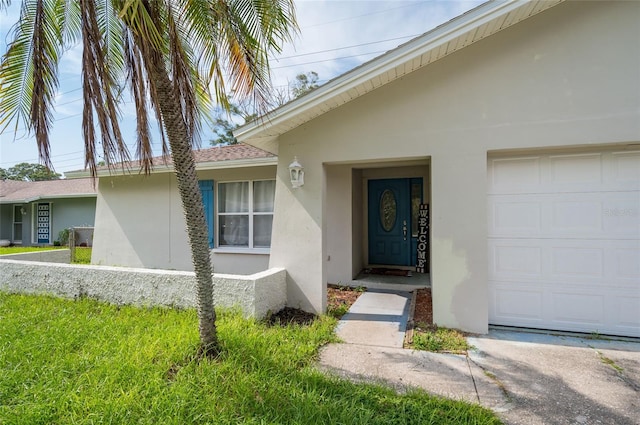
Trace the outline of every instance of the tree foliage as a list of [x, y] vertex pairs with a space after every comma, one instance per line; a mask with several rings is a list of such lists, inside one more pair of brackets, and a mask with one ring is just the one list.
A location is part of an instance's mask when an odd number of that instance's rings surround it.
[[[23, 0], [19, 21], [12, 29], [7, 50], [0, 61], [0, 132], [12, 124], [25, 126], [35, 137], [41, 162], [51, 168], [49, 135], [53, 121], [54, 102], [59, 87], [58, 66], [64, 52], [78, 44], [82, 47], [81, 75], [83, 98], [82, 132], [85, 145], [85, 165], [95, 177], [97, 158], [101, 156], [110, 168], [131, 158], [120, 128], [120, 109], [126, 89], [130, 90], [137, 117], [136, 154], [144, 173], [150, 173], [154, 163], [150, 127], [154, 118], [159, 128], [163, 155], [172, 157], [178, 189], [181, 198], [196, 279], [196, 297], [202, 353], [214, 354], [219, 350], [213, 304], [212, 270], [203, 205], [196, 172], [193, 147], [198, 146], [202, 120], [209, 117], [214, 102], [229, 109], [228, 91], [241, 98], [250, 97], [258, 112], [267, 111], [270, 89], [269, 56], [280, 51], [282, 43], [291, 40], [297, 30], [293, 0], [79, 0]], [[0, 10], [11, 2], [0, 0]]]
[[16, 165], [5, 170], [0, 168], [0, 178], [9, 180], [28, 181], [35, 181], [56, 180], [60, 178], [60, 174], [55, 172], [43, 165], [39, 164], [23, 163], [16, 164]]
[[[233, 96], [228, 96], [231, 100], [228, 110], [220, 110], [216, 111], [213, 127], [214, 136], [210, 141], [210, 145], [223, 145], [236, 144], [237, 140], [233, 134], [234, 130], [256, 118], [257, 114], [250, 102], [245, 101], [233, 102]], [[285, 89], [276, 89], [272, 92], [269, 101], [270, 108], [276, 108], [308, 93], [319, 86], [318, 81], [318, 74], [314, 71], [298, 74], [293, 82], [289, 84]]]

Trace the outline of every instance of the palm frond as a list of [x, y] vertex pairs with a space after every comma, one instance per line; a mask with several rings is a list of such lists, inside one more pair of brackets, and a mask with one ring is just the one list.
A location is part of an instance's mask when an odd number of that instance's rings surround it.
[[118, 103], [120, 95], [120, 88], [115, 80], [114, 69], [118, 68], [119, 57], [108, 50], [109, 46], [106, 45], [98, 17], [104, 13], [109, 13], [109, 7], [98, 12], [93, 1], [82, 1], [80, 4], [83, 47], [82, 70], [84, 99], [83, 118], [82, 126], [85, 144], [85, 166], [89, 168], [92, 175], [96, 175], [96, 133], [95, 124], [99, 128], [103, 157], [107, 164], [113, 164], [118, 161], [125, 162], [129, 160], [129, 152], [120, 130], [119, 123]]
[[52, 169], [48, 136], [53, 119], [52, 111], [53, 103], [58, 86], [57, 70], [60, 54], [63, 48], [61, 14], [63, 4], [59, 1], [36, 0], [23, 2], [20, 14], [20, 21], [13, 28], [13, 39], [0, 63], [0, 90], [2, 94], [2, 102], [0, 102], [0, 125], [4, 131], [11, 122], [15, 122], [15, 130], [21, 124], [35, 133], [40, 159], [43, 164]]

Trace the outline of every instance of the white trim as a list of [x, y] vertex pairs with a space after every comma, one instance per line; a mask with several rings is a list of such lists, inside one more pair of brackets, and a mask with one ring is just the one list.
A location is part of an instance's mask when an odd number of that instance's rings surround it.
[[219, 247], [211, 249], [211, 252], [218, 254], [243, 254], [264, 255], [270, 255], [270, 248], [253, 248], [231, 247], [224, 247]]

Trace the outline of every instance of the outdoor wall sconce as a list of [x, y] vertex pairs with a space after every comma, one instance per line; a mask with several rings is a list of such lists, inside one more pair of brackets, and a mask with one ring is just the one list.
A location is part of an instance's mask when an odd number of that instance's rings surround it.
[[22, 208], [21, 206], [20, 211], [22, 215], [27, 215], [27, 212], [25, 208], [23, 206]]
[[304, 185], [304, 169], [297, 159], [296, 155], [293, 162], [289, 165], [289, 169], [292, 188], [298, 188]]

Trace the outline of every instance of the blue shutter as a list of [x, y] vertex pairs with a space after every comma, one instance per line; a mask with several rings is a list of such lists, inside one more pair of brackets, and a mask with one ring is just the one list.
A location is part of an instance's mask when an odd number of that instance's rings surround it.
[[199, 186], [202, 196], [203, 202], [206, 221], [207, 222], [209, 247], [214, 248], [214, 203], [213, 188], [214, 180], [204, 180], [199, 182]]

